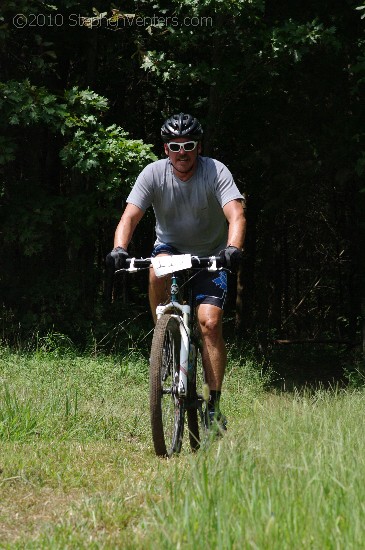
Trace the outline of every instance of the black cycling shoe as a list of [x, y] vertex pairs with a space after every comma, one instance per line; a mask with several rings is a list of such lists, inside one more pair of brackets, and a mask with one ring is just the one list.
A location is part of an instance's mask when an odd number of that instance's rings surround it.
[[209, 429], [214, 432], [215, 430], [217, 433], [217, 435], [223, 435], [223, 433], [227, 431], [227, 419], [220, 411], [216, 412], [214, 409], [210, 409], [208, 413], [209, 417]]

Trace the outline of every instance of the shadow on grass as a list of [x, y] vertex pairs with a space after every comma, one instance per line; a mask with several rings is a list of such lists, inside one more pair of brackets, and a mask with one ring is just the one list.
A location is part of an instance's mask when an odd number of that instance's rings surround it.
[[236, 340], [230, 342], [232, 356], [245, 357], [253, 360], [269, 382], [264, 384], [268, 389], [288, 392], [306, 390], [327, 389], [353, 387], [363, 387], [365, 383], [365, 364], [358, 349], [350, 349], [346, 346], [310, 343], [282, 345], [275, 345], [263, 352], [262, 347], [257, 344], [257, 340], [250, 343]]
[[355, 371], [357, 361], [354, 354], [344, 346], [318, 345], [312, 343], [308, 344], [301, 344], [276, 346], [267, 354], [266, 361], [272, 371], [272, 387], [278, 390], [290, 392], [296, 390], [309, 390], [343, 388], [348, 387], [351, 382], [351, 372]]

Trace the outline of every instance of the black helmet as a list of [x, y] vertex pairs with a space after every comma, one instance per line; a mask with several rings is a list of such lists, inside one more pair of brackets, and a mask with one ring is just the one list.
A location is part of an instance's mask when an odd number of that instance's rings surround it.
[[176, 114], [165, 120], [165, 121], [161, 129], [161, 134], [162, 140], [166, 143], [172, 139], [182, 137], [188, 137], [198, 141], [202, 138], [203, 131], [199, 121], [190, 114], [179, 113], [181, 114]]

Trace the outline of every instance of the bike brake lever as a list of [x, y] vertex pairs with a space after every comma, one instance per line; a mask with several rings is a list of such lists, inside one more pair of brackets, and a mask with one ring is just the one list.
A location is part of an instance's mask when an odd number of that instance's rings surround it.
[[130, 272], [134, 272], [138, 271], [138, 267], [137, 269], [134, 264], [135, 264], [135, 258], [131, 258], [130, 260], [130, 264], [128, 269], [126, 271]]
[[211, 265], [206, 269], [209, 271], [217, 271], [217, 263], [216, 258], [217, 257], [213, 256], [209, 259], [211, 260]]

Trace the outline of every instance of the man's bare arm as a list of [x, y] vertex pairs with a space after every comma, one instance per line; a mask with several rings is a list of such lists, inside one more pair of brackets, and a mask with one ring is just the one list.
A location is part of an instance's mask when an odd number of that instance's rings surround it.
[[227, 203], [223, 208], [223, 210], [229, 224], [229, 228], [227, 246], [231, 245], [236, 247], [242, 250], [244, 242], [246, 231], [246, 225], [245, 208], [244, 210], [245, 203], [241, 200], [236, 200], [236, 199]]
[[135, 205], [128, 203], [115, 232], [114, 243], [114, 248], [118, 247], [127, 248], [133, 235], [135, 229], [137, 225], [144, 215], [144, 211]]

